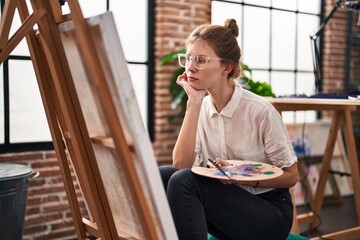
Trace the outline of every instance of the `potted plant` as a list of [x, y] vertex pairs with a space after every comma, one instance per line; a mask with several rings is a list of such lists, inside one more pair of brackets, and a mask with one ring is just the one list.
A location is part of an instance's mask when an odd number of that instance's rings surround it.
[[[185, 113], [187, 99], [187, 95], [181, 86], [176, 83], [177, 77], [183, 73], [184, 69], [180, 66], [174, 73], [170, 85], [170, 92], [172, 96], [172, 100], [171, 107], [172, 109], [176, 109], [180, 106], [180, 111], [175, 115], [170, 120], [182, 119]], [[242, 77], [236, 80], [246, 89], [252, 92], [261, 96], [275, 96], [270, 85], [265, 82], [254, 81], [252, 78], [252, 69], [248, 66], [242, 62], [242, 68], [243, 72]], [[161, 65], [168, 64], [166, 63], [177, 61], [177, 55], [180, 53], [184, 53], [187, 51], [183, 50], [176, 51], [168, 54], [164, 56], [160, 59], [158, 64]]]

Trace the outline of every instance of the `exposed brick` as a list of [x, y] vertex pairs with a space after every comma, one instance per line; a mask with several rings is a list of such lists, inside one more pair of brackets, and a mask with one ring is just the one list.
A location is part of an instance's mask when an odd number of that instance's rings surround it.
[[37, 233], [44, 232], [48, 229], [48, 226], [46, 225], [29, 225], [25, 225], [23, 232], [23, 239], [32, 239], [31, 235], [32, 236], [36, 235]]
[[41, 199], [41, 203], [45, 204], [44, 203], [59, 202], [60, 200], [60, 199], [59, 195], [47, 195]]
[[69, 210], [69, 205], [67, 204], [54, 204], [50, 206], [45, 206], [43, 207], [44, 211], [44, 212], [49, 213], [56, 212], [60, 212], [64, 211]]
[[45, 214], [41, 213], [41, 214], [34, 217], [27, 217], [26, 215], [25, 221], [25, 225], [29, 225], [40, 224], [45, 224], [50, 221], [55, 220], [62, 219], [63, 215], [61, 212], [57, 212], [59, 213], [47, 214]]
[[30, 215], [39, 214], [40, 212], [40, 208], [38, 207], [27, 207], [26, 210], [26, 215]]
[[26, 202], [27, 206], [29, 206], [39, 204], [41, 203], [41, 197], [40, 197], [36, 195], [34, 195], [28, 194], [27, 200]]
[[38, 168], [39, 169], [43, 168], [54, 167], [59, 168], [59, 164], [56, 158], [55, 157], [52, 161], [50, 160], [51, 161], [46, 161], [36, 162], [31, 165], [33, 169], [34, 168]]
[[32, 239], [36, 240], [40, 240], [57, 239], [65, 239], [64, 236], [74, 235], [75, 233], [75, 229], [68, 229], [70, 230], [64, 229], [66, 230], [58, 231], [59, 232], [52, 231], [49, 233], [45, 235], [43, 235], [37, 236]]
[[75, 228], [73, 223], [72, 221], [68, 221], [68, 222], [55, 223], [51, 225], [51, 229], [54, 230], [54, 231], [68, 228], [73, 229]]

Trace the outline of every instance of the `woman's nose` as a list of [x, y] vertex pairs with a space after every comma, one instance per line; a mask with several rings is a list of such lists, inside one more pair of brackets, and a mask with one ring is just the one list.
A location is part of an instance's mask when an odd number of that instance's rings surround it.
[[195, 64], [195, 62], [193, 58], [190, 58], [187, 62], [187, 68], [192, 71], [196, 69]]

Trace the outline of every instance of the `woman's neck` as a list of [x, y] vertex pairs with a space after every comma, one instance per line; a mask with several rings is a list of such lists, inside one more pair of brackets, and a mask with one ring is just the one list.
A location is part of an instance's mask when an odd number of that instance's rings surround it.
[[226, 86], [222, 88], [219, 88], [213, 91], [209, 91], [209, 96], [210, 94], [211, 99], [214, 104], [216, 108], [219, 113], [223, 110], [228, 103], [230, 101], [234, 91], [235, 85], [232, 84], [231, 86]]

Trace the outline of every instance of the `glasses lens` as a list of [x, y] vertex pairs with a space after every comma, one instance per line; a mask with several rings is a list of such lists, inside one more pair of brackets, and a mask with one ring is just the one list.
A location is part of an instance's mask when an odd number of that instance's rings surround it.
[[180, 55], [179, 53], [178, 58], [179, 65], [182, 67], [185, 67], [186, 65], [187, 57], [184, 55]]
[[178, 61], [180, 66], [182, 67], [186, 67], [192, 59], [195, 68], [199, 69], [203, 69], [207, 67], [206, 66], [209, 60], [209, 58], [205, 56], [200, 56], [202, 55], [192, 57], [188, 55], [182, 54], [178, 54]]
[[196, 63], [195, 67], [199, 69], [203, 69], [205, 68], [208, 61], [207, 57], [203, 56], [196, 56], [195, 59], [195, 63]]

